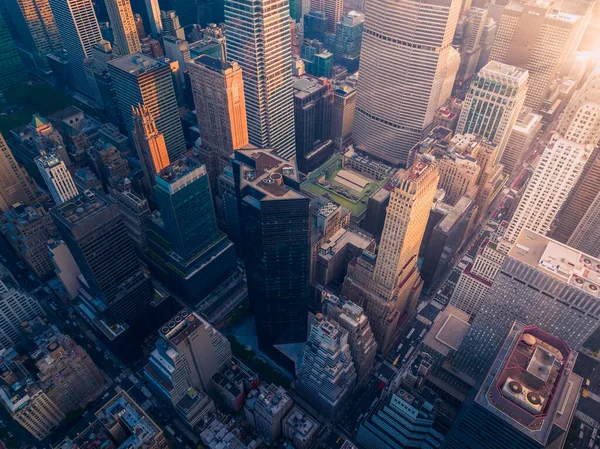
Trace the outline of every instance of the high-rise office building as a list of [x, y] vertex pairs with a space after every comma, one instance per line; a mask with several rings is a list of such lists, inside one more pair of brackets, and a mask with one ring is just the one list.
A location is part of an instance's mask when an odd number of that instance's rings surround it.
[[347, 83], [333, 84], [334, 91], [334, 95], [332, 119], [332, 138], [334, 141], [334, 146], [336, 150], [343, 150], [349, 142], [352, 135], [352, 129], [355, 115], [356, 101], [356, 89]]
[[161, 18], [161, 13], [159, 4], [157, 0], [145, 0], [145, 4], [149, 21], [149, 24], [152, 36], [154, 39], [158, 39], [162, 34], [163, 30]]
[[154, 197], [160, 213], [151, 215], [148, 221], [148, 246], [149, 266], [153, 274], [177, 293], [186, 303], [195, 308], [201, 301], [236, 271], [236, 259], [234, 245], [218, 230], [206, 169], [195, 157], [193, 150], [155, 175]]
[[338, 24], [342, 18], [343, 10], [343, 0], [310, 0], [310, 8], [313, 10], [320, 11], [324, 13], [326, 17], [327, 25], [327, 32], [335, 34], [337, 29]]
[[54, 326], [44, 322], [41, 318], [37, 318], [24, 324], [25, 332], [31, 346], [29, 356], [39, 372], [39, 386], [65, 415], [74, 410], [82, 408], [102, 394], [105, 384], [104, 376], [88, 355], [85, 350], [67, 335], [63, 334]]
[[528, 229], [544, 235], [550, 231], [553, 222], [581, 175], [587, 162], [592, 154], [593, 146], [573, 142], [559, 137], [544, 149], [540, 161], [531, 178], [504, 235], [504, 239], [511, 243], [515, 242], [522, 229]]
[[242, 70], [239, 64], [235, 62], [230, 62], [207, 55], [202, 55], [190, 62], [188, 68], [198, 124], [206, 166], [211, 178], [211, 186], [216, 187], [216, 178], [229, 163], [229, 158], [233, 151], [248, 146], [248, 132]]
[[[591, 154], [579, 178], [558, 215], [552, 237], [561, 242], [567, 242], [576, 248], [596, 256], [597, 252], [593, 245], [583, 244], [584, 239], [591, 243], [589, 237], [594, 234], [590, 226], [594, 225], [597, 206], [597, 196], [600, 189], [600, 154], [596, 148]], [[590, 75], [580, 90], [576, 92], [569, 102], [558, 124], [557, 131], [566, 138], [572, 141], [583, 144], [597, 145], [600, 139], [600, 68], [596, 68]], [[573, 236], [577, 227], [579, 228], [577, 237]]]
[[170, 36], [179, 39], [185, 40], [185, 34], [183, 29], [180, 24], [179, 17], [175, 10], [170, 10], [166, 11], [162, 10], [160, 12], [160, 16], [162, 27], [162, 36]]
[[45, 182], [52, 197], [57, 205], [59, 205], [79, 194], [78, 190], [72, 178], [63, 161], [59, 158], [57, 154], [53, 152], [47, 152], [35, 158], [36, 164]]
[[159, 329], [160, 339], [157, 343], [157, 347], [151, 355], [150, 363], [145, 370], [146, 377], [161, 385], [161, 379], [167, 379], [168, 385], [165, 391], [170, 394], [172, 402], [177, 403], [187, 392], [190, 387], [198, 388], [208, 392], [212, 391], [211, 377], [218, 371], [231, 359], [232, 355], [229, 341], [215, 328], [197, 314], [181, 311]]
[[2, 135], [0, 133], [0, 210], [4, 211], [17, 202], [26, 203], [30, 203], [34, 201], [36, 197], [35, 187], [32, 181], [20, 165], [16, 161], [12, 153]]
[[364, 25], [364, 14], [354, 11], [349, 11], [341, 20], [337, 26], [334, 51], [336, 63], [340, 63], [347, 69], [349, 73], [354, 73], [359, 70], [360, 54], [362, 43], [362, 37]]
[[4, 2], [6, 8], [9, 16], [15, 28], [18, 45], [18, 49], [22, 57], [26, 60], [28, 64], [43, 70], [48, 70], [48, 64], [46, 56], [62, 48], [62, 43], [58, 28], [48, 0], [20, 0], [18, 1], [8, 1]]
[[571, 235], [567, 242], [568, 245], [592, 255], [595, 257], [600, 257], [600, 194], [598, 194], [592, 202], [588, 209]]
[[288, 159], [294, 156], [294, 119], [293, 108], [291, 38], [289, 19], [289, 1], [263, 0], [244, 0], [239, 2], [230, 0], [225, 2], [225, 21], [227, 29], [227, 59], [238, 63], [242, 69], [246, 107], [249, 139], [251, 143], [261, 148], [270, 148], [276, 151], [279, 156]]
[[254, 403], [253, 420], [257, 433], [262, 437], [270, 444], [276, 441], [281, 437], [283, 428], [283, 421], [288, 412], [293, 408], [293, 401], [282, 387], [271, 384], [265, 387], [259, 385], [259, 394]]
[[18, 257], [26, 263], [36, 276], [45, 279], [54, 273], [54, 269], [47, 247], [49, 240], [56, 238], [56, 228], [51, 217], [43, 206], [39, 204], [28, 206], [18, 203], [0, 215], [0, 231], [15, 251]]
[[35, 378], [27, 369], [19, 359], [18, 353], [13, 349], [4, 351], [0, 358], [0, 367], [5, 374], [0, 381], [0, 401], [11, 417], [25, 429], [35, 438], [41, 441], [52, 433], [65, 417], [64, 413], [59, 408], [40, 387]]
[[456, 83], [460, 85], [469, 82], [472, 77], [477, 73], [476, 69], [481, 50], [480, 42], [482, 33], [486, 23], [488, 11], [482, 8], [471, 8], [468, 13], [470, 20], [468, 26], [468, 35], [460, 49], [460, 67], [456, 79]]
[[14, 286], [0, 280], [0, 343], [5, 348], [9, 348], [18, 344], [23, 336], [24, 330], [22, 324], [31, 320], [44, 314], [38, 302], [33, 297]]
[[2, 16], [0, 16], [0, 91], [20, 83], [26, 80], [25, 68], [12, 38]]
[[484, 305], [475, 317], [471, 327], [452, 363], [455, 368], [474, 378], [484, 373], [490, 366], [514, 320], [538, 326], [565, 341], [571, 348], [579, 349], [599, 325], [597, 309], [600, 305], [597, 281], [599, 261], [587, 255], [532, 231], [524, 229], [509, 252], [492, 284]]
[[309, 198], [299, 192], [299, 173], [294, 165], [266, 150], [235, 151], [232, 166], [237, 199], [237, 216], [231, 219], [239, 223], [242, 240], [242, 251], [245, 255], [249, 300], [255, 315], [259, 344], [265, 346], [275, 344], [306, 342], [309, 287], [310, 255], [310, 223]]
[[529, 72], [529, 84], [524, 104], [537, 111], [545, 97], [548, 88], [562, 65], [569, 56], [568, 53], [575, 50], [577, 44], [578, 28], [581, 18], [571, 14], [567, 14], [555, 9], [555, 3], [538, 0], [530, 0], [524, 3], [518, 2], [512, 2], [505, 7], [502, 14], [491, 53], [490, 60], [518, 67]]
[[304, 75], [294, 78], [293, 84], [296, 155], [296, 159], [300, 172], [307, 173], [313, 171], [328, 160], [333, 153], [332, 126], [332, 119], [334, 95], [331, 83], [321, 78], [313, 77], [309, 75]]
[[381, 399], [371, 408], [359, 425], [356, 441], [362, 447], [388, 449], [403, 447], [417, 447], [435, 449], [440, 448], [444, 441], [444, 435], [437, 419], [437, 414], [434, 408], [437, 396], [434, 392], [427, 388], [420, 392], [402, 384], [400, 389], [392, 395]]
[[170, 161], [163, 133], [159, 132], [152, 114], [145, 105], [132, 106], [134, 132], [133, 133], [134, 141], [138, 156], [141, 164], [144, 177], [144, 187], [147, 194], [151, 194], [153, 186], [155, 185], [155, 175], [169, 165]]
[[138, 52], [141, 52], [140, 38], [139, 37], [130, 2], [129, 0], [105, 0], [105, 3], [109, 17], [111, 27], [114, 37], [115, 46], [119, 55], [123, 56]]
[[409, 169], [399, 171], [390, 181], [393, 188], [391, 192], [377, 257], [368, 252], [363, 252], [362, 256], [349, 266], [348, 273], [343, 286], [343, 294], [353, 302], [362, 305], [369, 320], [381, 352], [386, 353], [390, 349], [396, 335], [401, 318], [414, 309], [423, 284], [417, 265], [419, 250], [426, 227], [439, 179], [437, 167], [434, 161], [418, 158]]
[[356, 384], [357, 376], [348, 342], [348, 332], [335, 321], [330, 321], [319, 313], [312, 324], [300, 367], [296, 377], [296, 390], [300, 396], [320, 413], [334, 421], [350, 396]]
[[91, 57], [93, 45], [102, 39], [92, 0], [49, 0], [62, 40], [64, 47], [67, 51], [70, 68], [78, 92], [86, 96], [90, 96], [90, 88], [84, 68], [84, 59]]
[[158, 131], [163, 134], [170, 160], [175, 161], [184, 153], [186, 149], [170, 65], [166, 62], [155, 59], [140, 53], [135, 54], [112, 60], [108, 63], [109, 72], [113, 82], [120, 111], [127, 130], [133, 136], [134, 126], [132, 112], [132, 107], [142, 103], [154, 117]]
[[479, 72], [490, 60], [490, 56], [495, 38], [497, 30], [497, 23], [491, 16], [490, 8], [491, 4], [488, 7], [488, 17], [483, 26], [481, 35], [480, 40], [480, 44], [481, 50], [476, 67], [476, 72]]
[[134, 21], [139, 41], [140, 40], [146, 37], [147, 37], [146, 31], [145, 31], [143, 19], [141, 15], [135, 12], [134, 17]]
[[516, 169], [520, 169], [523, 162], [542, 127], [542, 116], [532, 112], [531, 108], [527, 107], [523, 107], [520, 112], [514, 125], [513, 126], [501, 157], [500, 162], [503, 166], [503, 171], [508, 175], [512, 174]]
[[471, 85], [462, 106], [461, 114], [458, 122], [457, 133], [466, 134], [475, 134], [488, 140], [498, 146], [494, 162], [495, 164], [499, 162], [511, 132], [523, 104], [528, 87], [528, 71], [512, 66], [492, 61], [478, 72]]
[[438, 101], [438, 108], [445, 104], [450, 99], [457, 77], [460, 68], [461, 56], [459, 52], [453, 47], [448, 51], [448, 56], [446, 64], [446, 71], [441, 85], [439, 98]]
[[536, 326], [528, 326], [515, 321], [502, 334], [489, 363], [482, 367], [487, 373], [479, 390], [464, 403], [451, 432], [447, 435], [445, 449], [503, 449], [509, 447], [518, 447], [524, 449], [538, 449], [564, 446], [578, 400], [578, 393], [584, 380], [573, 372], [578, 354], [563, 340]]
[[[420, 139], [432, 122], [438, 106], [442, 81], [446, 76], [448, 57], [461, 6], [460, 0], [446, 0], [442, 2], [403, 0], [391, 4], [384, 0], [373, 0], [369, 5], [369, 11], [365, 19], [361, 55], [360, 80], [353, 137], [358, 148], [394, 164], [406, 164], [409, 151]], [[389, 20], [392, 16], [398, 19]]]
[[362, 308], [350, 301], [347, 301], [331, 294], [327, 294], [323, 306], [324, 315], [331, 321], [333, 321], [349, 333], [347, 340], [350, 347], [352, 358], [357, 376], [357, 386], [366, 380], [373, 366], [377, 349], [377, 345], [367, 317], [364, 313]]
[[120, 322], [125, 322], [131, 326], [139, 325], [148, 320], [149, 308], [153, 295], [153, 289], [149, 279], [145, 277], [120, 213], [118, 205], [100, 193], [85, 192], [50, 210], [59, 231], [82, 272], [91, 294], [104, 304], [104, 308], [109, 310], [114, 318]]

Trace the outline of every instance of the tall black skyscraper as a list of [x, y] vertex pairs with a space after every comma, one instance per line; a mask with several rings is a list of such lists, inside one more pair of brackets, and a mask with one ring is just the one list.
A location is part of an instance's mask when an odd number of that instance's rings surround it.
[[97, 308], [104, 311], [116, 322], [137, 326], [147, 319], [153, 294], [153, 289], [150, 280], [144, 276], [132, 242], [128, 234], [117, 204], [99, 192], [87, 191], [50, 210], [51, 214], [63, 239], [64, 239], [89, 287], [89, 293], [104, 305]]
[[304, 173], [308, 173], [327, 161], [333, 155], [333, 145], [331, 124], [333, 111], [334, 93], [331, 83], [326, 80], [308, 75], [303, 75], [294, 79], [294, 105], [296, 158], [299, 170]]
[[309, 288], [310, 239], [309, 199], [299, 192], [299, 176], [294, 164], [276, 156], [268, 150], [236, 150], [231, 164], [237, 192], [238, 208], [250, 303], [255, 315], [259, 344], [263, 346], [301, 342], [306, 341]]

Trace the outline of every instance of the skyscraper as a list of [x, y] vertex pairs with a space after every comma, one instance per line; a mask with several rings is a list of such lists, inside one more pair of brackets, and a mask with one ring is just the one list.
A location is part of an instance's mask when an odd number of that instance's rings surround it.
[[168, 399], [175, 404], [184, 397], [190, 387], [198, 388], [207, 392], [212, 391], [211, 377], [232, 358], [230, 342], [217, 330], [197, 314], [182, 311], [163, 324], [159, 330], [160, 337], [145, 369], [145, 374], [152, 384], [156, 384], [158, 390], [163, 391], [169, 395]]
[[36, 299], [12, 285], [11, 286], [0, 280], [0, 342], [5, 348], [12, 347], [18, 343], [23, 335], [23, 328], [22, 323], [43, 315], [44, 313]]
[[348, 341], [357, 377], [357, 385], [360, 385], [363, 381], [367, 379], [374, 362], [377, 349], [377, 345], [367, 317], [364, 313], [362, 308], [351, 302], [327, 293], [323, 306], [324, 314], [330, 321], [334, 321], [342, 328], [348, 332]]
[[512, 174], [516, 169], [520, 169], [525, 157], [528, 155], [532, 145], [538, 135], [542, 126], [542, 116], [532, 112], [531, 108], [527, 107], [523, 107], [520, 112], [514, 125], [513, 126], [501, 157], [500, 162], [503, 166], [503, 171], [508, 175]]
[[552, 223], [577, 182], [584, 168], [592, 153], [593, 146], [573, 142], [560, 137], [544, 149], [540, 161], [531, 178], [512, 218], [503, 239], [513, 244], [523, 229], [528, 229], [544, 235], [550, 231]]
[[319, 313], [311, 326], [310, 332], [296, 380], [296, 390], [300, 396], [320, 413], [330, 419], [335, 420], [351, 394], [355, 386], [357, 377], [348, 342], [348, 332], [337, 323], [329, 320]]
[[4, 22], [4, 20], [0, 15], [0, 90], [3, 90], [26, 80], [25, 69], [16, 47], [12, 39], [7, 26]]
[[112, 31], [114, 36], [115, 46], [119, 55], [123, 56], [138, 52], [141, 52], [141, 46], [130, 2], [129, 0], [104, 0], [110, 20]]
[[439, 179], [438, 169], [435, 162], [424, 158], [416, 160], [409, 169], [399, 171], [391, 181], [392, 188], [377, 257], [373, 254], [365, 251], [362, 256], [350, 265], [342, 290], [343, 294], [353, 302], [363, 307], [373, 329], [380, 351], [385, 354], [389, 351], [396, 335], [400, 320], [405, 313], [410, 313], [414, 308], [423, 284], [417, 265], [419, 249], [426, 227]]
[[570, 14], [566, 14], [555, 9], [555, 3], [538, 0], [530, 0], [524, 3], [512, 2], [505, 7], [498, 25], [497, 33], [491, 53], [490, 60], [518, 67], [529, 71], [529, 84], [524, 104], [537, 111], [545, 97], [546, 92], [561, 66], [568, 57], [568, 53], [575, 50], [577, 43], [576, 38], [582, 39], [578, 32], [580, 17]]
[[49, 152], [35, 158], [36, 164], [49, 190], [52, 197], [57, 205], [61, 204], [65, 201], [77, 196], [79, 192], [72, 178], [63, 161], [59, 158], [57, 154], [53, 152]]
[[309, 287], [310, 257], [310, 224], [309, 199], [299, 192], [299, 174], [296, 167], [266, 150], [235, 151], [232, 167], [236, 190], [238, 210], [237, 221], [241, 227], [242, 251], [245, 257], [249, 299], [255, 316], [259, 344], [265, 346], [276, 344], [306, 342]]
[[16, 161], [6, 142], [0, 133], [0, 210], [4, 211], [16, 202], [29, 203], [35, 200], [36, 194], [33, 182], [22, 168]]
[[346, 67], [349, 73], [353, 73], [358, 71], [359, 65], [363, 31], [364, 25], [364, 14], [355, 11], [351, 11], [343, 17], [337, 26], [335, 40], [335, 61]]
[[304, 173], [311, 172], [327, 161], [333, 153], [332, 126], [332, 119], [334, 95], [331, 83], [309, 75], [294, 77], [294, 108], [295, 130], [296, 158], [299, 170]]
[[133, 136], [134, 126], [131, 107], [142, 103], [155, 119], [157, 130], [163, 134], [170, 160], [175, 161], [184, 153], [186, 149], [172, 77], [171, 69], [168, 63], [150, 57], [140, 53], [135, 54], [111, 60], [108, 64], [109, 72], [113, 81], [119, 108], [126, 127], [129, 133]]
[[338, 150], [344, 149], [352, 135], [352, 128], [355, 116], [356, 100], [356, 89], [348, 84], [334, 84], [334, 98], [332, 118], [332, 138], [334, 141], [334, 147]]
[[513, 127], [523, 104], [527, 90], [528, 72], [512, 66], [491, 61], [477, 74], [470, 87], [462, 107], [461, 113], [457, 127], [457, 133], [466, 134], [475, 134], [485, 138], [497, 146], [494, 164], [499, 162]]
[[155, 175], [170, 164], [168, 152], [163, 134], [158, 131], [155, 120], [146, 106], [142, 105], [132, 106], [133, 120], [134, 132], [133, 130], [134, 141], [140, 163], [141, 163], [144, 176], [144, 184], [147, 194], [152, 194], [152, 188], [155, 184]]
[[161, 34], [162, 36], [163, 27], [162, 29], [161, 13], [159, 5], [158, 0], [145, 0], [145, 4], [149, 20], [149, 24], [151, 31], [152, 37], [157, 40]]
[[86, 192], [71, 199], [52, 209], [51, 213], [59, 231], [77, 263], [89, 287], [90, 293], [103, 303], [117, 321], [125, 322], [131, 326], [139, 325], [148, 320], [148, 313], [153, 294], [153, 289], [149, 279], [145, 277], [117, 205], [111, 200], [99, 193]]
[[446, 75], [448, 57], [461, 6], [460, 0], [426, 1], [403, 0], [391, 3], [384, 0], [372, 0], [365, 18], [361, 55], [360, 80], [353, 137], [358, 148], [394, 164], [406, 164], [409, 151], [419, 140], [432, 122], [438, 106], [442, 81]]
[[170, 10], [166, 11], [162, 10], [160, 12], [160, 17], [162, 25], [162, 30], [163, 36], [170, 36], [179, 39], [185, 40], [185, 36], [184, 31], [180, 24], [179, 17], [176, 10]]
[[500, 345], [496, 347], [489, 364], [481, 367], [487, 372], [483, 383], [474, 396], [465, 401], [444, 446], [449, 449], [503, 449], [509, 447], [525, 449], [538, 449], [564, 446], [578, 400], [578, 393], [584, 380], [573, 372], [578, 354], [562, 339], [535, 326], [527, 326], [515, 321], [502, 335]]
[[233, 151], [248, 145], [248, 132], [242, 70], [238, 63], [230, 62], [207, 55], [202, 55], [190, 62], [188, 67], [196, 112], [196, 116], [203, 149], [208, 153], [205, 162], [211, 178], [211, 185], [216, 187], [216, 178], [229, 163], [229, 158]]
[[85, 59], [91, 57], [93, 45], [102, 39], [100, 29], [96, 17], [92, 0], [49, 0], [62, 40], [64, 48], [67, 50], [70, 67], [77, 91], [86, 96], [90, 96], [90, 87], [85, 72], [83, 63]]
[[55, 19], [49, 4], [48, 0], [21, 0], [17, 1], [5, 1], [4, 3], [7, 9], [9, 16], [15, 27], [21, 55], [25, 57], [38, 68], [45, 69], [49, 66], [45, 56], [51, 53], [62, 48], [62, 43]]
[[342, 17], [343, 11], [343, 0], [310, 0], [310, 6], [312, 10], [324, 12], [327, 20], [327, 31], [334, 34], [336, 33], [337, 27]]
[[476, 68], [481, 51], [480, 40], [487, 18], [488, 10], [481, 8], [471, 8], [468, 13], [470, 18], [470, 22], [468, 26], [468, 36], [461, 48], [460, 67], [455, 81], [461, 85], [471, 79], [476, 72]]
[[471, 327], [452, 363], [453, 367], [476, 379], [490, 367], [514, 321], [527, 322], [546, 330], [564, 341], [573, 349], [578, 349], [597, 328], [600, 307], [599, 286], [597, 285], [599, 260], [531, 231], [524, 229], [507, 255], [494, 281], [481, 309], [475, 317]]
[[293, 112], [291, 38], [289, 19], [289, 4], [287, 0], [243, 0], [239, 1], [227, 0], [225, 4], [225, 19], [227, 30], [227, 59], [238, 63], [242, 69], [248, 126], [249, 142], [261, 148], [270, 148], [276, 151], [279, 156], [288, 159], [294, 156], [294, 116]]
[[160, 212], [149, 217], [147, 234], [149, 267], [156, 277], [171, 288], [191, 307], [196, 307], [236, 270], [236, 259], [234, 245], [218, 229], [206, 169], [197, 159], [192, 150], [157, 174], [154, 189], [154, 196]]

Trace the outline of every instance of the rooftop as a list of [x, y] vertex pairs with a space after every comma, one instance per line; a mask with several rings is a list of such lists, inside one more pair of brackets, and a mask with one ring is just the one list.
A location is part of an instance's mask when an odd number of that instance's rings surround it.
[[126, 72], [138, 76], [148, 71], [150, 71], [164, 67], [168, 64], [159, 60], [153, 58], [142, 53], [135, 53], [109, 61], [108, 64]]
[[444, 311], [437, 317], [431, 329], [427, 334], [424, 340], [424, 344], [444, 356], [448, 355], [451, 350], [457, 351], [470, 328], [469, 320], [470, 315], [449, 304]]
[[52, 168], [62, 163], [62, 161], [59, 157], [55, 152], [49, 151], [51, 152], [42, 152], [41, 155], [35, 158], [36, 162], [43, 167], [47, 169]]
[[224, 74], [228, 70], [237, 69], [240, 66], [235, 62], [231, 62], [211, 56], [206, 54], [203, 54], [195, 58], [191, 61], [195, 64], [203, 66], [213, 71], [218, 72]]
[[289, 426], [295, 429], [295, 438], [301, 441], [309, 440], [317, 431], [320, 426], [317, 420], [313, 418], [297, 406], [294, 406], [285, 419], [285, 425]]
[[206, 167], [190, 156], [186, 153], [183, 157], [172, 163], [156, 174], [156, 186], [171, 195], [177, 192], [194, 181], [206, 175]]
[[[499, 353], [497, 358], [475, 400], [489, 411], [542, 445], [546, 445], [555, 420], [561, 415], [572, 413], [572, 409], [566, 411], [565, 404], [569, 402], [574, 405], [569, 399], [572, 389], [572, 383], [575, 379], [572, 370], [577, 357], [577, 352], [571, 350], [564, 341], [534, 326], [528, 326], [515, 322]], [[573, 393], [578, 394], [579, 387]]]
[[203, 320], [200, 316], [195, 313], [190, 313], [184, 310], [176, 315], [159, 329], [159, 333], [168, 341], [176, 346], [183, 341], [190, 335], [198, 329], [202, 327], [211, 327], [208, 323]]
[[350, 244], [360, 249], [367, 249], [373, 242], [372, 238], [364, 234], [355, 231], [341, 228], [319, 247], [319, 256], [326, 260], [330, 260], [347, 245]]
[[162, 431], [154, 422], [134, 401], [128, 394], [122, 391], [110, 400], [100, 409], [96, 412], [96, 416], [102, 425], [109, 431], [119, 422], [121, 428], [126, 432], [127, 436], [124, 441], [119, 441], [119, 448], [130, 449], [148, 447], [152, 447], [152, 441], [162, 436]]
[[90, 191], [86, 191], [63, 203], [54, 209], [55, 213], [68, 223], [74, 225], [81, 223], [94, 216], [101, 211], [107, 209], [110, 204], [102, 197]]
[[500, 76], [505, 79], [510, 79], [519, 83], [520, 84], [526, 82], [528, 78], [528, 71], [524, 69], [496, 61], [490, 61], [481, 70], [477, 76], [492, 77]]
[[286, 184], [284, 177], [293, 182], [298, 182], [298, 173], [294, 162], [286, 161], [270, 151], [272, 150], [248, 148], [241, 150], [235, 150], [235, 156], [236, 160], [243, 162], [242, 169], [243, 185], [252, 185], [257, 191], [261, 192], [264, 196], [261, 200], [268, 200], [284, 198], [303, 198], [306, 197]]
[[307, 74], [299, 76], [293, 76], [293, 91], [296, 98], [302, 99], [310, 96], [313, 94], [318, 92], [324, 88], [328, 83], [327, 78], [318, 78]]
[[523, 229], [507, 255], [541, 271], [542, 272], [581, 290], [597, 298], [600, 297], [600, 260], [561, 243], [527, 229]]
[[257, 398], [255, 408], [261, 408], [268, 412], [271, 416], [275, 416], [281, 412], [292, 400], [287, 394], [285, 389], [271, 383], [267, 388], [260, 388], [260, 392]]

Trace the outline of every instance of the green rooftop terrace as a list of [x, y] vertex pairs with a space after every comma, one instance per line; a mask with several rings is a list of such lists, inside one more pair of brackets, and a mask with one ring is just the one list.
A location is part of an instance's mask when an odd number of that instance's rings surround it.
[[[344, 167], [342, 161], [342, 155], [339, 154], [334, 156], [320, 167], [314, 171], [310, 173], [307, 180], [301, 184], [301, 189], [314, 195], [323, 196], [332, 200], [351, 212], [356, 217], [362, 216], [366, 211], [368, 200], [374, 194], [387, 182], [388, 178], [385, 178], [378, 181], [367, 175], [353, 170], [349, 167]], [[342, 170], [357, 180], [356, 184], [346, 181], [338, 176]]]

